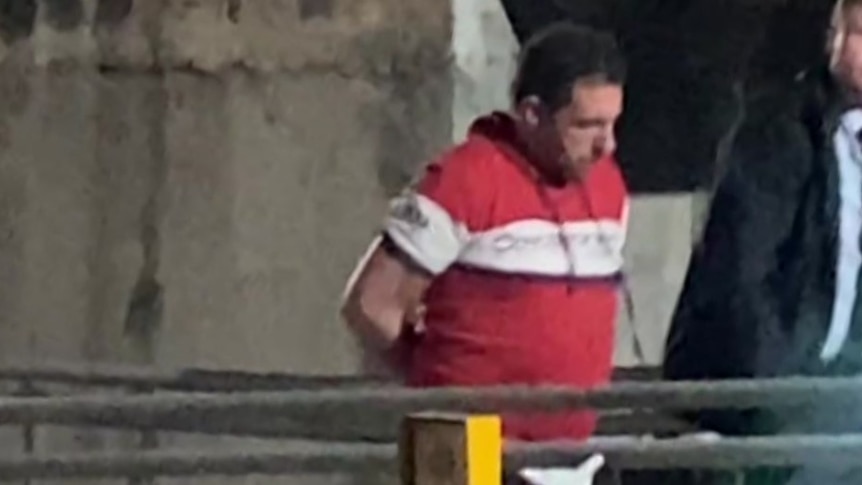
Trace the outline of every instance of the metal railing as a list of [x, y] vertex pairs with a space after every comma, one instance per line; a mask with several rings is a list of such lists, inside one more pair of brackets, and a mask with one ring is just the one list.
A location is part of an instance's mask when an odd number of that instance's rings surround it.
[[[232, 392], [224, 373], [217, 374], [163, 373], [133, 369], [121, 372], [89, 369], [86, 373], [65, 368], [0, 368], [0, 380], [26, 382], [32, 392], [34, 380], [80, 386], [118, 386], [135, 392], [144, 389], [152, 394], [118, 395], [93, 394], [0, 398], [0, 424], [31, 427], [38, 425], [94, 426], [151, 432], [168, 431], [314, 440], [318, 441], [272, 451], [203, 453], [198, 451], [161, 449], [111, 453], [68, 454], [52, 456], [27, 455], [0, 459], [0, 478], [11, 479], [269, 474], [377, 470], [396, 467], [397, 447], [392, 444], [403, 418], [425, 410], [467, 414], [512, 411], [567, 411], [586, 407], [605, 410], [666, 410], [808, 406], [827, 400], [855, 405], [862, 401], [862, 378], [737, 380], [706, 382], [620, 382], [603, 389], [588, 391], [559, 387], [507, 387], [412, 389], [342, 377], [277, 376], [258, 380], [255, 388]], [[760, 466], [791, 467], [809, 464], [854, 464], [862, 454], [862, 435], [781, 436], [733, 438], [704, 441], [687, 439], [599, 438], [580, 444], [510, 444], [505, 451], [506, 467], [567, 465], [598, 451], [605, 455], [609, 466], [615, 469], [707, 468], [730, 469]]]
[[[269, 391], [342, 387], [391, 385], [391, 381], [377, 377], [348, 375], [330, 376], [317, 376], [275, 372], [257, 372], [234, 370], [219, 370], [195, 368], [167, 370], [150, 367], [112, 364], [28, 363], [10, 363], [0, 364], [0, 381], [27, 383], [32, 386], [59, 384], [89, 388], [98, 387], [193, 392], [218, 392]], [[614, 381], [638, 381], [655, 380], [658, 376], [658, 369], [653, 367], [617, 368], [614, 373]]]
[[[169, 476], [174, 477], [216, 475], [222, 476], [261, 475], [276, 475], [300, 473], [341, 473], [396, 470], [398, 451], [395, 444], [359, 444], [327, 443], [305, 445], [284, 450], [245, 452], [198, 452], [191, 450], [162, 450], [137, 452], [70, 454], [43, 457], [29, 456], [0, 458], [0, 476], [4, 480], [74, 478], [111, 478]], [[606, 458], [608, 466], [615, 469], [647, 469], [651, 470], [693, 468], [733, 470], [750, 467], [789, 467], [809, 465], [830, 466], [856, 464], [862, 451], [862, 434], [839, 436], [791, 436], [752, 438], [726, 438], [712, 442], [701, 443], [688, 439], [644, 440], [595, 440], [582, 444], [513, 444], [505, 450], [506, 467], [515, 469], [530, 466], [570, 466], [595, 453], [602, 453]]]

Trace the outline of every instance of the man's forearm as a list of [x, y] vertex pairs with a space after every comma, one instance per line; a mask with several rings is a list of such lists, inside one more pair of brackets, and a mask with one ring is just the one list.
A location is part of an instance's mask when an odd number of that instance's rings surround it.
[[377, 244], [374, 253], [367, 258], [362, 267], [351, 279], [343, 297], [342, 316], [362, 345], [366, 360], [377, 362], [385, 361], [387, 367], [402, 370], [413, 344], [411, 336], [421, 332], [424, 312], [422, 301], [424, 292], [430, 283], [429, 276], [413, 271], [401, 260]]
[[344, 316], [357, 339], [361, 347], [362, 357], [364, 370], [376, 374], [384, 373], [388, 374], [395, 373], [400, 374], [403, 369], [402, 349], [400, 339], [404, 329], [403, 317], [400, 312], [376, 312], [371, 315], [365, 312], [355, 311], [345, 311]]
[[350, 327], [362, 342], [364, 346], [384, 351], [395, 345], [402, 331], [403, 323], [403, 313], [391, 310], [365, 311], [357, 304], [351, 304], [343, 311], [343, 316]]

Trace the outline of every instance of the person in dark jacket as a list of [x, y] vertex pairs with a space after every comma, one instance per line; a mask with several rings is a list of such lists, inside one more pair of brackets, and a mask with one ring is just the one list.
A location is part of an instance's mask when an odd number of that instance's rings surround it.
[[[663, 373], [666, 379], [683, 380], [761, 377], [862, 374], [862, 281], [857, 283], [862, 258], [862, 147], [862, 0], [843, 0], [836, 6], [829, 37], [829, 63], [822, 69], [811, 69], [791, 85], [759, 96], [736, 135], [724, 172], [713, 196], [711, 209], [701, 241], [694, 249], [666, 345]], [[862, 431], [862, 411], [855, 417], [828, 409], [824, 407], [804, 415], [789, 411], [699, 412], [692, 416], [699, 427], [731, 436], [796, 431]]]

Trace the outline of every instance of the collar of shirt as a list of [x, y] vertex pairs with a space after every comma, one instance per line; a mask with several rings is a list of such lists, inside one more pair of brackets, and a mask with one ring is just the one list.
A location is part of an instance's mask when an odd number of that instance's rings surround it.
[[850, 133], [854, 134], [855, 139], [855, 135], [862, 131], [862, 108], [855, 108], [845, 112], [841, 117], [841, 126]]
[[841, 130], [844, 134], [849, 145], [851, 158], [858, 163], [862, 164], [862, 145], [860, 145], [860, 135], [862, 131], [862, 108], [855, 108], [845, 112], [841, 117], [840, 124]]

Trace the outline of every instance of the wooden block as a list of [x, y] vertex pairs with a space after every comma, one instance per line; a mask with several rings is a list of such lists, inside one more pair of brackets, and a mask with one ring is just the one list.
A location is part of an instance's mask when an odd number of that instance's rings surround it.
[[471, 416], [437, 413], [424, 413], [410, 416], [404, 421], [399, 448], [403, 485], [502, 485], [502, 458], [503, 448], [501, 419], [494, 415], [475, 415]]

